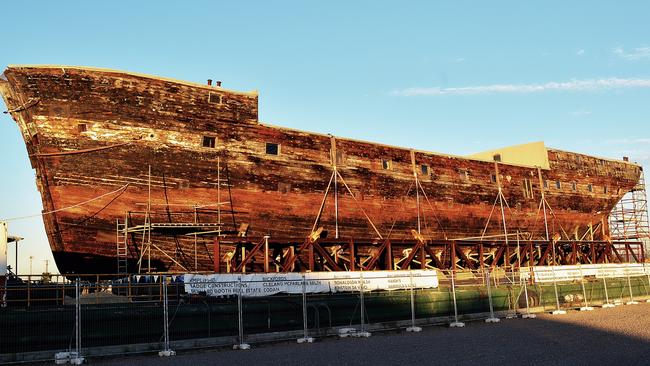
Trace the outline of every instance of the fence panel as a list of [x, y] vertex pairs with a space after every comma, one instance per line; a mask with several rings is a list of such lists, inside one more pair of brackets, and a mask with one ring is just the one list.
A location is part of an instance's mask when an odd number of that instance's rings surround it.
[[[181, 341], [186, 341], [184, 347], [227, 343], [240, 347], [265, 338], [291, 338], [307, 343], [312, 338], [335, 334], [346, 336], [365, 336], [373, 329], [414, 328], [431, 320], [458, 326], [469, 317], [476, 318], [479, 313], [487, 320], [513, 314], [528, 315], [535, 311], [563, 311], [617, 303], [631, 303], [650, 296], [650, 277], [642, 265], [585, 265], [584, 266], [538, 267], [515, 269], [488, 269], [468, 271], [388, 271], [309, 273], [181, 275], [146, 275], [119, 279], [97, 276], [80, 276], [81, 348], [94, 350], [92, 354], [102, 354], [102, 347], [112, 346], [147, 345], [146, 349], [170, 350]], [[22, 282], [15, 279], [6, 282], [6, 307], [0, 308], [0, 359], [7, 360], [14, 354], [42, 351], [52, 355], [56, 352], [75, 349], [75, 283], [60, 277], [37, 280], [25, 277]], [[168, 328], [165, 332], [165, 308]], [[166, 334], [170, 343], [165, 343]]]

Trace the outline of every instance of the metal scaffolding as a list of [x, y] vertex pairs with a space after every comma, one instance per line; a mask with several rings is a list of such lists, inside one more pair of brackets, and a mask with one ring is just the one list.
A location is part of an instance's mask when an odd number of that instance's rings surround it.
[[610, 235], [612, 240], [629, 242], [630, 241], [637, 241], [643, 242], [647, 250], [650, 245], [650, 226], [648, 216], [648, 206], [643, 171], [642, 171], [638, 182], [632, 190], [624, 195], [611, 212], [609, 218]]
[[[117, 274], [122, 277], [135, 270], [139, 273], [150, 273], [155, 270], [152, 266], [152, 250], [165, 257], [181, 270], [188, 271], [197, 271], [199, 267], [198, 260], [199, 254], [204, 254], [204, 250], [199, 253], [198, 243], [199, 239], [219, 237], [228, 234], [238, 233], [228, 228], [235, 225], [233, 208], [230, 194], [229, 179], [222, 179], [221, 168], [221, 158], [217, 156], [217, 182], [213, 183], [216, 187], [216, 201], [202, 204], [170, 204], [165, 197], [165, 203], [153, 203], [151, 193], [151, 166], [148, 172], [148, 193], [147, 202], [140, 205], [146, 205], [146, 211], [126, 211], [123, 222], [118, 219], [116, 223], [116, 242]], [[193, 254], [183, 253], [180, 242], [184, 242], [193, 239]], [[152, 236], [157, 238], [164, 237], [173, 239], [174, 245], [170, 246], [156, 241]], [[222, 219], [224, 214], [233, 214], [233, 225], [224, 223]], [[228, 201], [221, 202], [222, 195], [221, 186], [228, 187]], [[155, 210], [152, 206], [162, 206], [165, 210]], [[177, 209], [172, 211], [169, 206], [173, 206]], [[198, 219], [200, 213], [203, 219]]]

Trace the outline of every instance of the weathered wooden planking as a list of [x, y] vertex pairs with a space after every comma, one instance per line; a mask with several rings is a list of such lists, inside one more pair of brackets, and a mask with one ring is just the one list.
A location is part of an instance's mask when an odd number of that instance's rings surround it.
[[[65, 67], [16, 67], [5, 70], [6, 82], [0, 80], [0, 91], [22, 131], [46, 211], [76, 204], [129, 184], [125, 191], [106, 207], [111, 197], [44, 217], [47, 232], [60, 271], [79, 270], [81, 261], [88, 264], [101, 258], [115, 257], [115, 222], [128, 212], [145, 209], [137, 204], [147, 202], [149, 165], [152, 171], [152, 199], [156, 205], [202, 205], [216, 202], [217, 160], [220, 156], [221, 175], [229, 177], [230, 193], [222, 186], [221, 195], [232, 200], [236, 223], [248, 222], [251, 236], [306, 237], [310, 232], [332, 173], [330, 136], [259, 124], [257, 94], [236, 92], [214, 87], [101, 69]], [[413, 239], [409, 231], [416, 227], [417, 215], [411, 150], [336, 137], [335, 142], [339, 157], [338, 170], [357, 200], [353, 199], [339, 179], [338, 188], [340, 234], [345, 237], [370, 237], [377, 236], [364, 215], [364, 211], [382, 234], [397, 239]], [[498, 191], [492, 177], [496, 170], [493, 162], [415, 151], [417, 175], [431, 205], [420, 195], [424, 235], [433, 239], [471, 237], [481, 235]], [[570, 236], [604, 220], [613, 206], [638, 180], [640, 167], [626, 162], [606, 160], [570, 152], [548, 149], [550, 169], [542, 171], [543, 179], [548, 181], [547, 199], [554, 212], [551, 229], [555, 234], [565, 230]], [[531, 232], [538, 238], [543, 230], [539, 208], [540, 190], [536, 167], [499, 164], [500, 182], [511, 209], [506, 212], [509, 231]], [[166, 251], [179, 258], [194, 252], [194, 239], [158, 237], [156, 242]], [[332, 236], [334, 224], [334, 199], [330, 193], [320, 223]], [[211, 268], [210, 248], [204, 243], [199, 253], [202, 270]], [[486, 233], [490, 235], [503, 233], [496, 210]], [[266, 154], [266, 143], [279, 144], [279, 156]], [[215, 148], [203, 147], [204, 137], [215, 137]], [[159, 253], [151, 254], [167, 267], [171, 262]], [[62, 152], [87, 150], [83, 153], [46, 156]], [[214, 220], [214, 214], [205, 213], [199, 220]], [[526, 192], [524, 180], [528, 179], [532, 189]], [[192, 221], [188, 215], [174, 218]], [[596, 239], [602, 238], [601, 230], [596, 232]], [[421, 166], [428, 166], [424, 175]]]

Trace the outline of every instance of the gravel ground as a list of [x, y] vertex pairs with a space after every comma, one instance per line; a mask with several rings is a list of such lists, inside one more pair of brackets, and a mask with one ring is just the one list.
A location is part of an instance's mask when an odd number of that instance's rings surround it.
[[183, 352], [172, 358], [159, 358], [155, 356], [145, 356], [89, 360], [91, 364], [104, 365], [241, 365], [399, 365], [428, 364], [495, 365], [650, 365], [650, 304], [642, 303], [634, 306], [620, 306], [614, 309], [599, 309], [589, 312], [572, 311], [565, 315], [538, 314], [538, 319], [502, 319], [500, 324], [487, 324], [480, 322], [467, 323], [465, 328], [427, 327], [422, 332], [414, 334], [403, 332], [376, 333], [368, 339], [354, 338], [338, 339], [333, 337], [319, 340], [313, 344], [279, 343], [252, 346], [251, 350], [237, 351], [225, 349]]

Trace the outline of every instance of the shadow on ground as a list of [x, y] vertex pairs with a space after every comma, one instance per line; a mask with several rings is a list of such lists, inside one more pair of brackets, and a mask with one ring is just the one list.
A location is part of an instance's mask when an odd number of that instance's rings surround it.
[[152, 356], [90, 360], [93, 364], [108, 365], [136, 364], [141, 365], [287, 365], [411, 365], [415, 364], [510, 365], [534, 364], [545, 365], [604, 365], [608, 364], [645, 365], [650, 364], [650, 304], [617, 307], [613, 309], [597, 309], [591, 312], [576, 312], [555, 316], [543, 313], [536, 319], [503, 319], [497, 324], [487, 324], [480, 322], [467, 323], [466, 328], [427, 327], [421, 333], [391, 332], [374, 334], [370, 339], [330, 338], [321, 339], [312, 344], [281, 343], [254, 345], [251, 350], [239, 351], [224, 349], [183, 352], [174, 357], [165, 359]]

